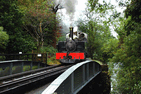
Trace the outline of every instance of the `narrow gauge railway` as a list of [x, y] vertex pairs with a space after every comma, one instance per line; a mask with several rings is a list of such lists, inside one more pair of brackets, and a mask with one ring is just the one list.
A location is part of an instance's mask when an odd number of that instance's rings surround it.
[[[52, 78], [52, 76], [59, 74], [60, 74], [66, 70], [74, 64], [78, 63], [82, 61], [85, 61], [87, 57], [87, 54], [85, 44], [87, 41], [87, 34], [83, 32], [73, 32], [73, 27], [70, 27], [70, 34], [69, 32], [66, 36], [66, 41], [60, 42], [59, 41], [57, 45], [58, 51], [58, 53], [56, 53], [56, 59], [58, 59], [61, 61], [59, 62], [66, 65], [63, 65], [50, 68], [46, 67], [47, 68], [39, 69], [23, 73], [21, 73], [5, 77], [0, 77], [0, 94], [4, 93], [8, 93], [11, 94], [11, 91], [18, 90], [19, 90], [19, 93], [23, 93], [24, 92], [20, 92], [20, 87], [25, 87], [30, 84], [38, 81], [42, 81], [48, 78]], [[16, 93], [15, 91], [14, 93]]]
[[[5, 77], [5, 79], [1, 77], [0, 80], [1, 81], [0, 86], [0, 94], [6, 94], [4, 93], [8, 94], [7, 93], [11, 94], [11, 91], [15, 93], [17, 93], [15, 92], [19, 89], [20, 90], [19, 88], [23, 87], [35, 82], [40, 81], [44, 79], [49, 78], [58, 74], [60, 74], [73, 65], [61, 65], [57, 66], [50, 66], [45, 68], [39, 69], [41, 70], [37, 69], [35, 72], [34, 70], [29, 72], [22, 73], [18, 75], [17, 74], [12, 76], [11, 74], [11, 80], [9, 77]], [[19, 76], [19, 75], [22, 77], [17, 78], [15, 78]], [[23, 93], [22, 91], [21, 94]]]

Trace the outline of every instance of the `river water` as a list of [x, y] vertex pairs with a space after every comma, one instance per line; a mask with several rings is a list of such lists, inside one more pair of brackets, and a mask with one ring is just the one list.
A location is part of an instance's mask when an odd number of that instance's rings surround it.
[[108, 63], [109, 69], [109, 71], [111, 75], [111, 93], [112, 93], [114, 89], [114, 92], [117, 92], [118, 94], [118, 91], [115, 91], [114, 88], [116, 88], [117, 84], [118, 83], [116, 79], [117, 79], [117, 75], [120, 69], [120, 64], [122, 63], [116, 63], [110, 62]]

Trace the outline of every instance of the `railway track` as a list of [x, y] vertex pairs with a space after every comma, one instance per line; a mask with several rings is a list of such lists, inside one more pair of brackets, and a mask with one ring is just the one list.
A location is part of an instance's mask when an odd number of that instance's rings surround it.
[[[18, 74], [12, 75], [8, 77], [5, 77], [5, 80], [4, 77], [1, 77], [0, 80], [1, 81], [0, 86], [0, 94], [10, 93], [10, 92], [15, 90], [21, 87], [23, 87], [35, 82], [48, 78], [49, 78], [55, 75], [59, 74], [63, 72], [67, 69], [73, 65], [63, 66], [64, 65], [60, 65], [58, 66], [50, 66], [45, 68], [34, 70], [27, 72]], [[18, 77], [21, 76], [23, 77]]]

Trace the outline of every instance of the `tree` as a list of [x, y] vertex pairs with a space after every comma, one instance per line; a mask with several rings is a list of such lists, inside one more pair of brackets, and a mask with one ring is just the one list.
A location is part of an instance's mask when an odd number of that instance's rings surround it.
[[0, 27], [0, 53], [3, 53], [5, 50], [9, 39], [9, 35], [5, 32], [3, 31], [3, 27]]
[[[101, 51], [105, 51], [100, 53], [106, 53], [107, 56], [108, 54], [110, 67], [111, 66], [116, 65], [116, 63], [120, 67], [113, 72], [117, 73], [116, 82], [118, 82], [113, 85], [113, 92], [111, 93], [124, 94], [140, 94], [141, 92], [141, 80], [140, 82], [141, 76], [141, 52], [141, 28], [141, 16], [140, 18], [141, 13], [141, 9], [140, 4], [141, 6], [141, 2], [140, 0], [128, 0], [122, 1], [124, 0], [119, 1], [119, 6], [124, 7], [128, 6], [127, 7], [125, 11], [125, 17], [121, 17], [120, 15], [121, 13], [116, 11], [112, 5], [105, 3], [105, 1], [103, 0], [103, 4], [100, 3], [99, 0], [88, 0], [89, 3], [88, 3], [90, 14], [88, 11], [88, 17], [92, 12], [94, 13], [98, 13], [100, 16], [101, 18], [107, 11], [107, 9], [111, 9], [113, 8], [112, 12], [113, 12], [108, 19], [108, 22], [113, 25], [115, 30], [118, 34], [118, 41], [117, 39], [109, 38], [104, 44]], [[109, 5], [111, 6], [106, 6]]]
[[[139, 6], [140, 6], [141, 1], [136, 0], [132, 0], [125, 11], [125, 15], [126, 19], [121, 22], [122, 23], [116, 31], [119, 31], [116, 33], [118, 33], [120, 38], [123, 37], [122, 40], [118, 40], [120, 41], [119, 49], [115, 52], [113, 57], [111, 60], [112, 62], [116, 62], [116, 63], [120, 62], [120, 67], [118, 71], [116, 80], [118, 81], [118, 82], [115, 88], [114, 87], [114, 91], [117, 91], [118, 93], [129, 94], [127, 93], [134, 94], [140, 94], [141, 92], [141, 88], [140, 90], [141, 84], [141, 80], [140, 82], [141, 76], [140, 77], [141, 73], [141, 53], [140, 55], [141, 51], [141, 32], [140, 34], [141, 28], [140, 29], [141, 25], [140, 18], [139, 16], [141, 15], [140, 9], [141, 10]], [[137, 13], [134, 12], [136, 11]], [[124, 38], [123, 36], [124, 34]]]
[[[19, 6], [20, 8], [24, 13], [25, 14], [23, 18], [24, 22], [24, 26], [23, 26], [24, 28], [34, 39], [36, 42], [38, 51], [42, 46], [43, 48], [45, 41], [49, 43], [50, 44], [54, 42], [51, 40], [56, 40], [56, 35], [55, 37], [57, 30], [57, 26], [56, 26], [57, 24], [56, 13], [59, 8], [59, 3], [56, 7], [52, 7], [54, 6], [54, 2], [51, 2], [51, 0], [37, 0], [31, 1], [31, 0], [24, 2], [26, 1], [23, 1], [19, 0]], [[49, 40], [51, 41], [48, 41]]]
[[103, 0], [104, 4], [102, 4], [98, 2], [100, 0], [88, 0], [88, 3], [85, 15], [86, 15], [86, 18], [83, 20], [78, 21], [78, 26], [79, 30], [83, 31], [81, 32], [86, 32], [88, 35], [88, 41], [87, 45], [89, 56], [93, 59], [99, 60], [103, 62], [103, 63], [107, 63], [109, 57], [107, 53], [105, 52], [107, 51], [104, 52], [105, 49], [103, 49], [104, 44], [107, 44], [109, 40], [113, 38], [113, 39], [115, 38], [111, 35], [109, 27], [109, 22], [106, 17], [105, 15], [106, 15], [108, 10], [112, 10], [113, 8], [113, 6], [109, 4], [108, 4], [104, 1]]
[[108, 57], [107, 53], [102, 50], [104, 50], [103, 48], [104, 44], [108, 42], [109, 39], [113, 38], [111, 35], [109, 28], [106, 24], [104, 25], [99, 24], [95, 21], [91, 20], [87, 22], [86, 21], [82, 22], [84, 21], [79, 21], [78, 23], [78, 27], [80, 31], [85, 32], [88, 34], [87, 50], [89, 55], [92, 59], [94, 59], [102, 61], [104, 63], [106, 63], [109, 57]]
[[21, 18], [23, 17], [23, 15], [20, 11], [17, 5], [17, 0], [12, 0], [4, 1], [6, 0], [1, 0], [0, 3], [1, 7], [0, 5], [0, 26], [3, 26], [4, 27], [4, 31], [6, 31], [9, 36], [9, 40], [8, 44], [6, 48], [6, 53], [18, 53], [20, 51], [26, 52], [31, 50], [33, 46], [33, 44], [32, 46], [33, 42], [29, 41], [26, 34], [22, 31], [22, 22], [23, 22]]

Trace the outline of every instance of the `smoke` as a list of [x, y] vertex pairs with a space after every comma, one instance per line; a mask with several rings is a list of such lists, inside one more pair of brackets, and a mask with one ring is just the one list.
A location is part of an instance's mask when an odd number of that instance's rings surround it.
[[[55, 0], [55, 5], [60, 4], [61, 7], [62, 5], [63, 9], [66, 9], [66, 15], [68, 15], [69, 16], [68, 21], [69, 24], [70, 22], [70, 26], [72, 26], [74, 22], [74, 18], [75, 12], [76, 8], [75, 10], [76, 7], [75, 7], [78, 2], [76, 1], [78, 0]], [[63, 33], [64, 32], [68, 32], [69, 31], [69, 27], [67, 23], [66, 25], [64, 22], [66, 21], [62, 21], [61, 24]], [[65, 20], [65, 18], [61, 19], [64, 20]]]
[[63, 23], [61, 24], [62, 28], [62, 33], [68, 33], [69, 31], [69, 29], [67, 25]]
[[64, 4], [65, 9], [66, 7], [66, 12], [69, 16], [70, 17], [70, 21], [72, 21], [74, 17], [75, 9], [75, 5], [77, 4], [77, 0], [63, 0], [65, 1]]
[[55, 1], [56, 5], [57, 3], [64, 7], [66, 10], [66, 14], [69, 15], [70, 21], [73, 21], [74, 17], [75, 9], [76, 4], [78, 3], [77, 0], [57, 0]]

